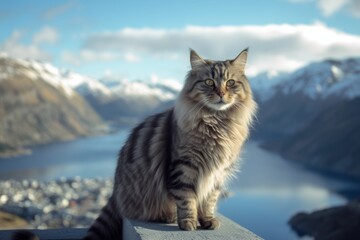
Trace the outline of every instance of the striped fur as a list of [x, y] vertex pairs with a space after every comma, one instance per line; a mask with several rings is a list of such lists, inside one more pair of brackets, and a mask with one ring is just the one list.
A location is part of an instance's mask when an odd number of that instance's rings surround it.
[[[134, 128], [125, 144], [120, 151], [116, 170], [113, 194], [108, 203], [102, 211], [99, 217], [91, 227], [85, 239], [121, 239], [122, 231], [121, 226], [123, 217], [147, 221], [172, 222], [177, 221], [180, 228], [186, 230], [196, 230], [199, 221], [201, 227], [205, 229], [214, 229], [219, 227], [219, 223], [214, 215], [217, 199], [227, 179], [231, 177], [238, 168], [238, 158], [241, 148], [249, 133], [249, 128], [256, 109], [249, 84], [244, 74], [247, 50], [244, 50], [235, 60], [217, 61], [204, 60], [191, 50], [191, 62], [192, 68], [187, 77], [186, 82], [177, 100], [174, 108], [150, 117]], [[235, 82], [234, 86], [227, 87], [225, 82], [232, 78]], [[203, 82], [207, 79], [211, 79], [215, 85], [211, 87]]]

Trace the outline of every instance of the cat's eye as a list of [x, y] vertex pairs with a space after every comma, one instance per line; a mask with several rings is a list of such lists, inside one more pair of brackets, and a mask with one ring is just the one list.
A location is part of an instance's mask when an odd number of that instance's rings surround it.
[[231, 79], [227, 81], [226, 84], [227, 87], [231, 87], [235, 85], [235, 81], [232, 79]]
[[207, 79], [206, 81], [205, 79], [205, 84], [209, 86], [213, 86], [215, 84], [213, 80], [209, 79]]

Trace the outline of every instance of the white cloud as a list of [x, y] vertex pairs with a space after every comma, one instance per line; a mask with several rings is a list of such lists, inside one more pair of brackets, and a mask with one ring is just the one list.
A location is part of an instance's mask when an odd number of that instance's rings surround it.
[[290, 2], [298, 4], [299, 3], [306, 3], [315, 2], [322, 13], [323, 15], [328, 17], [344, 9], [354, 17], [359, 18], [360, 18], [360, 1], [358, 0], [287, 0]]
[[350, 2], [349, 6], [349, 10], [351, 14], [355, 17], [360, 18], [360, 1], [358, 0], [354, 0]]
[[244, 26], [227, 26], [213, 27], [189, 26], [184, 28], [167, 30], [163, 29], [140, 29], [128, 28], [114, 32], [99, 33], [89, 36], [84, 44], [84, 48], [99, 53], [109, 51], [125, 54], [129, 51], [137, 56], [152, 56], [158, 58], [169, 59], [170, 56], [179, 56], [183, 59], [188, 58], [188, 48], [190, 47], [206, 58], [215, 59], [227, 59], [235, 57], [242, 49], [249, 46], [250, 50], [248, 73], [255, 74], [261, 71], [275, 70], [286, 71], [291, 71], [311, 61], [327, 58], [346, 58], [360, 52], [360, 36], [348, 34], [328, 27], [319, 22], [309, 25], [294, 25], [284, 24], [257, 26], [252, 25]]
[[138, 56], [132, 53], [127, 53], [124, 55], [124, 59], [129, 62], [137, 62], [141, 60], [142, 59]]
[[33, 36], [33, 43], [35, 44], [50, 43], [54, 43], [58, 41], [59, 36], [58, 32], [54, 28], [47, 26], [45, 26], [38, 32]]
[[110, 69], [105, 69], [104, 74], [103, 74], [105, 78], [109, 78], [113, 76], [113, 71]]
[[330, 16], [334, 14], [334, 13], [338, 11], [347, 4], [348, 4], [350, 0], [318, 0], [318, 5], [322, 12], [325, 16]]
[[87, 61], [113, 61], [118, 59], [118, 55], [111, 52], [105, 51], [107, 52], [96, 52], [89, 50], [85, 50], [81, 51], [81, 58]]
[[44, 29], [34, 34], [33, 41], [29, 44], [24, 44], [20, 41], [24, 38], [24, 32], [18, 30], [14, 30], [8, 39], [1, 43], [0, 44], [0, 52], [5, 52], [8, 56], [16, 58], [25, 58], [41, 60], [50, 61], [52, 58], [51, 54], [41, 49], [41, 43], [54, 41], [54, 36], [50, 37], [43, 33], [49, 30], [43, 31]]
[[78, 66], [86, 63], [99, 61], [106, 62], [122, 60], [129, 62], [136, 63], [134, 62], [138, 62], [142, 59], [140, 57], [132, 53], [126, 52], [128, 53], [122, 54], [121, 53], [114, 51], [110, 51], [106, 50], [104, 51], [100, 51], [88, 49], [84, 49], [78, 52], [63, 51], [61, 55], [62, 60], [63, 60], [68, 63], [73, 65]]
[[77, 66], [81, 65], [88, 62], [103, 61], [107, 62], [119, 60], [121, 58], [120, 55], [109, 51], [103, 51], [101, 52], [84, 49], [79, 52], [77, 52], [63, 51], [61, 55], [62, 60], [70, 64]]

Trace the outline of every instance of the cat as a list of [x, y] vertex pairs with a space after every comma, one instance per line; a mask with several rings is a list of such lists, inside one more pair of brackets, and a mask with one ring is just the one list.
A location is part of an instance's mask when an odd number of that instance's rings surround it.
[[99, 217], [90, 228], [85, 239], [89, 240], [102, 239], [120, 239], [122, 234], [122, 221], [124, 217], [140, 220], [171, 223], [177, 221], [180, 229], [189, 231], [197, 229], [198, 221], [202, 229], [216, 229], [221, 225], [214, 214], [217, 200], [226, 182], [238, 169], [238, 157], [243, 144], [249, 135], [249, 131], [257, 106], [253, 98], [249, 83], [244, 73], [248, 53], [248, 49], [244, 49], [234, 60], [218, 61], [206, 60], [200, 57], [194, 50], [190, 50], [191, 70], [188, 72], [184, 86], [176, 100], [174, 108], [150, 117], [134, 128], [125, 144], [120, 151], [115, 176], [113, 193], [108, 203], [103, 209]]
[[119, 153], [117, 167], [115, 173], [113, 193], [105, 207], [89, 229], [84, 239], [89, 240], [122, 239], [122, 228], [123, 218], [170, 223], [177, 222], [180, 229], [188, 231], [196, 230], [199, 222], [201, 229], [219, 229], [220, 223], [214, 214], [218, 198], [228, 179], [232, 177], [239, 168], [239, 155], [243, 145], [248, 136], [257, 106], [253, 98], [250, 86], [244, 72], [248, 53], [248, 49], [244, 49], [234, 60], [216, 61], [201, 58], [194, 50], [190, 50], [190, 58], [191, 68], [187, 75], [185, 83], [175, 103], [174, 107], [164, 112], [149, 117], [133, 129]]

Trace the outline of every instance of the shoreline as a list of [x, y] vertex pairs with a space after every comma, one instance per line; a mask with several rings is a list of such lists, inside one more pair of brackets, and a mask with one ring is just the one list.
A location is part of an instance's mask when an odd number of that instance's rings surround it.
[[11, 151], [8, 151], [0, 152], [0, 160], [5, 159], [10, 159], [18, 156], [27, 155], [31, 155], [32, 153], [32, 149], [28, 148], [18, 148]]
[[[113, 183], [113, 179], [84, 179], [77, 177], [73, 179], [65, 179], [43, 182], [35, 180], [24, 180], [20, 181], [10, 180], [0, 181], [0, 211], [17, 216], [28, 222], [30, 228], [44, 229], [49, 228], [87, 227], [93, 222], [100, 212], [101, 208], [106, 204], [112, 192]], [[0, 230], [5, 228], [0, 225]]]
[[271, 153], [273, 153], [279, 155], [283, 159], [286, 161], [308, 170], [317, 174], [347, 181], [352, 182], [360, 183], [360, 176], [346, 173], [346, 172], [336, 170], [333, 168], [329, 168], [319, 165], [315, 165], [311, 163], [309, 163], [305, 161], [298, 161], [295, 159], [291, 159], [285, 156], [282, 152], [272, 148], [270, 148], [264, 145], [265, 141], [256, 140], [252, 140], [257, 143], [259, 147], [260, 148]]
[[116, 132], [120, 130], [120, 128], [116, 128], [109, 126], [110, 122], [105, 124], [101, 124], [97, 129], [92, 132], [88, 133], [89, 134], [75, 136], [72, 138], [64, 139], [60, 139], [47, 142], [40, 143], [32, 145], [21, 146], [17, 147], [13, 147], [0, 152], [0, 161], [5, 159], [9, 159], [20, 156], [25, 155], [31, 155], [34, 149], [45, 147], [49, 145], [65, 142], [70, 142], [86, 138], [90, 138], [100, 136], [114, 134], [114, 132]]

